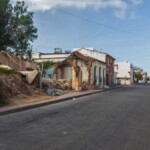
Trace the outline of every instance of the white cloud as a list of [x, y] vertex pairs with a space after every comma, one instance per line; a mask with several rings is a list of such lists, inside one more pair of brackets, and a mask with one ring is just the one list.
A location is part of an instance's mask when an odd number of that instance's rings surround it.
[[[108, 8], [108, 7], [113, 9], [114, 10], [114, 14], [116, 17], [123, 18], [125, 17], [128, 6], [127, 2], [123, 0], [25, 0], [26, 4], [28, 5], [30, 10], [35, 11], [43, 11], [50, 10], [54, 8], [61, 7], [73, 7], [79, 9], [86, 9], [88, 7], [92, 7], [96, 9]], [[142, 0], [131, 0], [133, 4], [134, 5], [138, 5], [142, 3]], [[16, 2], [18, 0], [9, 0], [12, 2]]]
[[131, 0], [134, 5], [138, 5], [143, 3], [143, 0]]
[[[25, 1], [33, 11], [41, 10], [45, 11], [43, 10], [50, 10], [50, 9], [62, 6], [63, 7], [75, 7], [80, 9], [84, 9], [88, 7], [100, 8], [111, 7], [116, 8], [120, 8], [124, 7], [124, 3], [123, 0], [92, 0], [94, 1], [90, 0], [25, 0]], [[18, 0], [11, 0], [12, 2], [16, 2]]]

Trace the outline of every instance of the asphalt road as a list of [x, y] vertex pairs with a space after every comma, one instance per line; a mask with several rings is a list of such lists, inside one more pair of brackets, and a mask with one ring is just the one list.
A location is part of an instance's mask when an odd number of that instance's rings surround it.
[[51, 105], [29, 110], [0, 117], [0, 150], [150, 150], [150, 86], [144, 85], [135, 86], [123, 88], [96, 94], [61, 103]]

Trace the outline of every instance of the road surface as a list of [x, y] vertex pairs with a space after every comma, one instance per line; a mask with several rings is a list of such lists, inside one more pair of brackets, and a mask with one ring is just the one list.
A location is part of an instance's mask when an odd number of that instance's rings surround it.
[[146, 85], [135, 85], [135, 86], [118, 89], [71, 100], [71, 101], [64, 102], [17, 113], [6, 115], [0, 117], [0, 150], [149, 150], [150, 148], [150, 86]]

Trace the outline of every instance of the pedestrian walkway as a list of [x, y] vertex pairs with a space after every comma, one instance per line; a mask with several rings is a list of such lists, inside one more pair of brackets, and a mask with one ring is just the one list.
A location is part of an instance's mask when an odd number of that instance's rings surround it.
[[120, 88], [120, 86], [118, 86], [113, 88], [107, 89], [101, 89], [95, 90], [97, 89], [92, 90], [77, 92], [70, 92], [60, 96], [56, 97], [56, 98], [44, 101], [30, 104], [25, 104], [18, 106], [9, 106], [1, 107], [0, 110], [0, 116], [8, 114], [17, 112], [26, 110], [39, 107], [47, 105], [56, 103], [65, 101], [69, 100], [73, 100], [71, 99], [81, 97], [94, 94], [105, 91], [117, 88]]

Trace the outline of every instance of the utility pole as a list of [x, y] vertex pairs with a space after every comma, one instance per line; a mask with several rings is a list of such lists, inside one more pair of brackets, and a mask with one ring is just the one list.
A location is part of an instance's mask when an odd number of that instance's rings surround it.
[[40, 69], [40, 89], [42, 92], [42, 83], [43, 71], [43, 63], [42, 61], [42, 65]]

